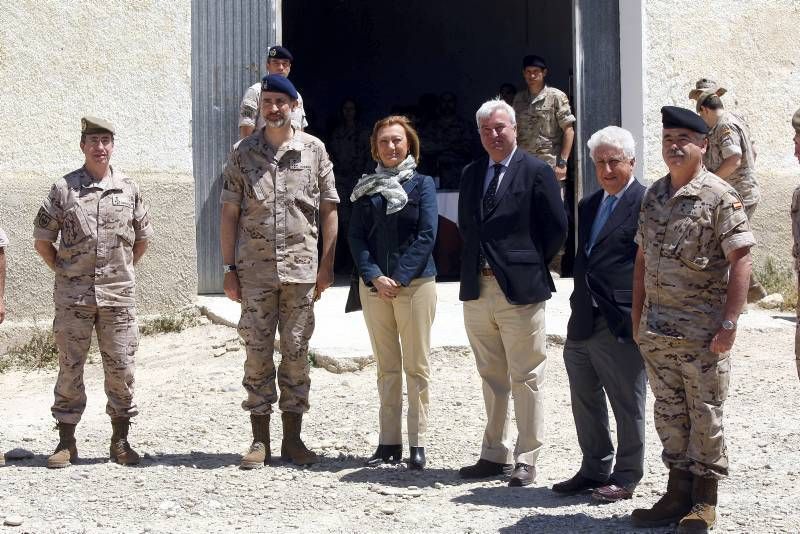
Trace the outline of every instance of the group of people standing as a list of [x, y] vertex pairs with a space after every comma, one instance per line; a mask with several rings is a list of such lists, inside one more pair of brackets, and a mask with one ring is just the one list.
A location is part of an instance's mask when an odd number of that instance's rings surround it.
[[[565, 496], [589, 492], [596, 503], [630, 499], [643, 475], [646, 383], [648, 377], [655, 399], [655, 420], [669, 474], [666, 492], [651, 508], [632, 511], [636, 526], [657, 526], [678, 522], [681, 532], [703, 531], [714, 526], [718, 481], [729, 474], [722, 419], [737, 319], [748, 297], [764, 291], [752, 280], [750, 250], [756, 243], [748, 220], [760, 196], [753, 172], [755, 153], [746, 123], [722, 109], [722, 87], [702, 79], [691, 93], [700, 114], [673, 105], [662, 108], [662, 156], [670, 172], [647, 188], [635, 178], [635, 141], [630, 132], [613, 125], [594, 133], [587, 143], [600, 189], [580, 201], [574, 290], [564, 354], [582, 462], [575, 476], [552, 487]], [[555, 289], [548, 266], [566, 240], [567, 221], [559, 186], [571, 148], [574, 118], [563, 94], [544, 85], [547, 64], [539, 56], [526, 56], [522, 66], [530, 91], [516, 95], [513, 107], [500, 98], [488, 100], [476, 111], [475, 124], [485, 154], [461, 170], [458, 223], [463, 242], [460, 282], [465, 327], [482, 382], [487, 420], [478, 461], [459, 470], [461, 478], [509, 477], [509, 486], [527, 486], [535, 481], [537, 458], [543, 445], [543, 385], [546, 365], [545, 304]], [[271, 462], [270, 426], [274, 403], [278, 402], [283, 427], [280, 458], [302, 466], [320, 461], [301, 439], [303, 415], [309, 410], [310, 374], [307, 345], [314, 329], [314, 304], [331, 284], [338, 226], [334, 169], [323, 142], [305, 132], [301, 97], [287, 76], [292, 56], [280, 46], [268, 51], [269, 74], [247, 91], [240, 110], [241, 141], [235, 145], [222, 174], [220, 238], [226, 296], [242, 304], [238, 329], [246, 348], [243, 409], [249, 412], [253, 439], [239, 466], [255, 469]], [[97, 333], [106, 377], [107, 409], [112, 425], [110, 457], [121, 465], [140, 462], [128, 441], [129, 419], [139, 413], [133, 399], [134, 357], [138, 341], [134, 294], [134, 265], [143, 255], [154, 232], [138, 184], [110, 166], [116, 127], [107, 120], [85, 116], [80, 127], [84, 166], [55, 182], [34, 220], [35, 249], [55, 274], [55, 339], [60, 353], [53, 411], [60, 439], [47, 467], [67, 467], [79, 458], [75, 432], [86, 404], [82, 373], [93, 330]], [[368, 140], [376, 170], [359, 178], [349, 197], [353, 209], [346, 230], [358, 278], [356, 290], [377, 363], [380, 443], [366, 465], [400, 461], [402, 457], [402, 381], [405, 373], [408, 401], [409, 469], [424, 469], [429, 399], [429, 349], [437, 299], [433, 253], [438, 216], [434, 179], [417, 171], [422, 150], [414, 124], [405, 116], [392, 115], [377, 121]], [[794, 256], [800, 264], [800, 188], [792, 202]], [[4, 321], [5, 235], [0, 229], [0, 322]], [[606, 395], [617, 419], [617, 454], [610, 435]], [[795, 155], [800, 163], [800, 109], [793, 117]], [[508, 404], [513, 400], [518, 439], [512, 445]], [[280, 365], [274, 363], [276, 333], [280, 333]], [[538, 149], [523, 146], [521, 139], [534, 139]], [[533, 117], [546, 118], [547, 125], [532, 126]]]

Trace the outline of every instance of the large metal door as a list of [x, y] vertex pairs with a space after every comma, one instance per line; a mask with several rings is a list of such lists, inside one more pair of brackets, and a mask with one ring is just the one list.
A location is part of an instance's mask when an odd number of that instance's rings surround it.
[[196, 208], [195, 214], [198, 282], [198, 292], [202, 294], [222, 292], [221, 253], [219, 243], [220, 208], [219, 201], [221, 186], [219, 178], [231, 148], [238, 138], [238, 107], [245, 90], [265, 74], [265, 51], [279, 38], [280, 0], [192, 0], [191, 24], [192, 54], [191, 68], [192, 90], [192, 137]]

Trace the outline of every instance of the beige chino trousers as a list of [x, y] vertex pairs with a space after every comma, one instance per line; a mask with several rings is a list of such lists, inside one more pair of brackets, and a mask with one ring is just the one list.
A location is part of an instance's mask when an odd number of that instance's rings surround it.
[[410, 446], [425, 446], [429, 402], [428, 387], [430, 376], [428, 357], [430, 350], [430, 331], [434, 319], [437, 299], [435, 278], [415, 278], [408, 287], [401, 288], [397, 297], [390, 301], [384, 301], [361, 280], [359, 287], [364, 319], [368, 330], [377, 365], [377, 386], [380, 400], [379, 419], [379, 444], [396, 445], [402, 444], [402, 372], [405, 372], [408, 395], [407, 431]]
[[[476, 361], [477, 369], [482, 379], [487, 421], [482, 444], [481, 458], [498, 463], [522, 463], [534, 466], [543, 443], [543, 395], [542, 390], [546, 361], [545, 302], [516, 306], [509, 303], [494, 276], [480, 276], [480, 298], [464, 302], [463, 309], [466, 330]], [[509, 434], [510, 419], [508, 409], [510, 393], [513, 398], [518, 435], [516, 445], [512, 452]]]

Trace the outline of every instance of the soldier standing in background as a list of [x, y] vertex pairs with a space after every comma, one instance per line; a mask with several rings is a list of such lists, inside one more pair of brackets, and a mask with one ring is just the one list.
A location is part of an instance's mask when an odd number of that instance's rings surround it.
[[[111, 418], [113, 431], [110, 448], [110, 459], [121, 464], [138, 464], [139, 456], [130, 446], [127, 440], [130, 418], [139, 413], [134, 400], [134, 357], [138, 344], [138, 327], [136, 319], [134, 265], [144, 254], [153, 232], [138, 184], [110, 166], [114, 145], [115, 128], [109, 121], [86, 116], [81, 122], [81, 149], [85, 156], [85, 166], [68, 174], [55, 183], [34, 220], [35, 250], [55, 273], [55, 301], [54, 336], [59, 354], [59, 370], [52, 413], [57, 422], [60, 442], [46, 463], [49, 468], [67, 467], [78, 458], [75, 430], [85, 408], [87, 399], [83, 381], [83, 371], [92, 337], [92, 330], [96, 331], [105, 374], [105, 389], [108, 399], [106, 412]], [[53, 244], [61, 235], [58, 250]]]
[[[0, 324], [2, 324], [5, 318], [5, 312], [6, 314], [4, 299], [6, 272], [6, 263], [5, 249], [9, 243], [6, 235], [2, 228], [0, 228]], [[5, 465], [5, 459], [4, 454], [0, 453], [0, 466]]]
[[[243, 139], [264, 126], [264, 120], [260, 113], [261, 81], [258, 81], [247, 90], [240, 104], [239, 119], [239, 138]], [[288, 77], [293, 61], [293, 57], [289, 50], [281, 46], [273, 46], [268, 50], [266, 64], [267, 73]], [[302, 98], [298, 92], [297, 97], [297, 105], [291, 112], [291, 123], [294, 128], [301, 131], [308, 126]]]
[[664, 526], [680, 520], [678, 532], [704, 532], [715, 525], [718, 481], [728, 475], [728, 458], [723, 432], [723, 404], [727, 397], [730, 367], [730, 353], [736, 334], [736, 322], [745, 302], [751, 266], [750, 249], [755, 243], [741, 198], [731, 186], [703, 168], [702, 158], [707, 149], [708, 127], [698, 115], [684, 108], [668, 106], [662, 108], [662, 155], [670, 173], [653, 183], [644, 196], [635, 240], [638, 246], [634, 269], [632, 315], [633, 333], [645, 362], [651, 388], [655, 397], [654, 413], [655, 425], [663, 446], [662, 459], [669, 469], [667, 492], [651, 509], [635, 509], [631, 516], [636, 527]]
[[[246, 469], [258, 468], [270, 462], [269, 422], [273, 404], [279, 399], [275, 385], [276, 371], [273, 359], [276, 328], [280, 333], [281, 362], [277, 372], [283, 428], [281, 459], [300, 465], [316, 463], [318, 456], [307, 448], [300, 438], [302, 417], [309, 407], [310, 371], [308, 344], [314, 328], [313, 302], [333, 281], [333, 264], [337, 231], [337, 196], [334, 174], [324, 146], [319, 139], [295, 129], [290, 122], [290, 113], [297, 105], [297, 91], [288, 79], [277, 74], [263, 77], [259, 101], [265, 125], [258, 135], [250, 135], [234, 149], [223, 172], [221, 234], [225, 294], [231, 299], [242, 303], [238, 329], [246, 348], [243, 385], [248, 394], [241, 407], [250, 412], [253, 440], [239, 467]], [[318, 235], [317, 214], [324, 238], [319, 268], [317, 242]]]
[[[794, 260], [794, 267], [796, 271], [800, 272], [800, 185], [794, 190], [791, 208], [791, 214], [793, 238], [794, 242], [792, 252]], [[792, 125], [795, 131], [794, 139], [794, 154], [800, 164], [800, 108], [794, 114], [792, 118]], [[795, 356], [798, 375], [800, 379], [800, 299], [797, 306], [797, 320], [795, 338]], [[800, 282], [800, 274], [797, 281]]]
[[[756, 154], [749, 127], [741, 116], [725, 110], [720, 98], [727, 90], [715, 82], [706, 78], [696, 81], [696, 87], [689, 94], [690, 99], [696, 100], [696, 108], [698, 113], [709, 127], [708, 142], [708, 149], [704, 157], [704, 163], [707, 169], [729, 183], [739, 194], [743, 202], [745, 211], [752, 224], [752, 217], [760, 199], [760, 190], [755, 174], [755, 164]], [[751, 273], [747, 302], [757, 302], [766, 296], [766, 291]]]

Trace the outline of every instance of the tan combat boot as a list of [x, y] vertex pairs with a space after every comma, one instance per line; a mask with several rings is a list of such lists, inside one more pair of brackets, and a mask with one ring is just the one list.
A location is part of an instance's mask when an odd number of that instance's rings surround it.
[[319, 462], [318, 456], [313, 452], [307, 449], [300, 436], [302, 423], [302, 413], [282, 412], [283, 436], [281, 451], [281, 459], [298, 465], [307, 465]]
[[705, 533], [713, 529], [716, 521], [716, 513], [718, 480], [714, 478], [695, 477], [693, 482], [692, 497], [694, 504], [690, 512], [681, 519], [677, 530], [678, 534]]
[[140, 457], [138, 453], [132, 449], [127, 439], [130, 422], [129, 418], [122, 417], [120, 418], [112, 418], [111, 421], [113, 430], [110, 447], [110, 458], [117, 463], [123, 465], [137, 465], [140, 461]]
[[690, 472], [674, 468], [670, 470], [666, 494], [649, 509], [636, 509], [632, 512], [631, 517], [634, 526], [646, 528], [670, 525], [679, 522], [692, 508], [692, 482], [693, 476]]
[[59, 442], [55, 450], [54, 454], [47, 458], [47, 467], [53, 469], [60, 468], [64, 468], [69, 466], [78, 459], [78, 452], [76, 446], [75, 434], [76, 424], [71, 424], [58, 422], [57, 426], [59, 433]]
[[260, 468], [270, 462], [270, 436], [269, 432], [270, 414], [263, 415], [251, 414], [250, 417], [253, 436], [253, 441], [247, 453], [242, 458], [240, 465], [240, 469], [251, 469]]

